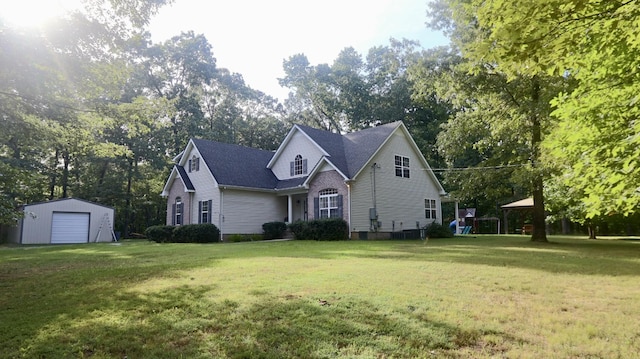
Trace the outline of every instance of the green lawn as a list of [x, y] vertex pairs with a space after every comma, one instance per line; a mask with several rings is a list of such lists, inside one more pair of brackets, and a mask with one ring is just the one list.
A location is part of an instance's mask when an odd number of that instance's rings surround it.
[[482, 236], [427, 241], [267, 242], [228, 244], [158, 244], [145, 242], [33, 247], [0, 247], [0, 358], [202, 358], [221, 357], [244, 358], [329, 358], [334, 357], [367, 358], [449, 357], [458, 358], [635, 358], [640, 357], [640, 240], [584, 240], [566, 237], [552, 237], [553, 244], [535, 244], [522, 236]]

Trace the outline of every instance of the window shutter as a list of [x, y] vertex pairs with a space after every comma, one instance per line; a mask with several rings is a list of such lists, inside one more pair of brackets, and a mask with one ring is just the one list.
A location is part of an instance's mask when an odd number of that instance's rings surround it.
[[343, 195], [338, 195], [337, 198], [337, 204], [338, 216], [339, 218], [343, 218]]
[[307, 159], [303, 159], [303, 174], [307, 174]]
[[198, 222], [199, 224], [202, 223], [202, 201], [199, 201], [198, 204]]
[[319, 197], [314, 197], [314, 219], [316, 220], [320, 218], [319, 200]]
[[176, 204], [172, 204], [171, 217], [171, 225], [174, 225], [174, 227], [176, 223], [175, 222], [176, 208]]
[[191, 172], [192, 162], [192, 160], [188, 160], [188, 172]]
[[213, 211], [212, 206], [212, 200], [208, 200], [208, 210], [207, 219], [207, 223], [212, 223], [212, 215]]
[[181, 223], [179, 223], [180, 225], [185, 224], [184, 204], [185, 203], [180, 203], [178, 204], [180, 215], [181, 213]]
[[199, 171], [199, 168], [200, 158], [196, 158], [195, 166], [195, 170], [198, 171]]
[[291, 162], [290, 163], [290, 176], [293, 177], [295, 172], [294, 173], [295, 169], [295, 162], [293, 161]]

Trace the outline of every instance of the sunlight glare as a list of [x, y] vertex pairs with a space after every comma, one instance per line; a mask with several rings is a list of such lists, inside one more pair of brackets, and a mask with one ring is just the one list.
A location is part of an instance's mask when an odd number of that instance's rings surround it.
[[36, 27], [42, 25], [48, 21], [65, 13], [79, 8], [81, 4], [79, 0], [0, 0], [0, 17], [1, 21], [15, 26], [24, 27]]

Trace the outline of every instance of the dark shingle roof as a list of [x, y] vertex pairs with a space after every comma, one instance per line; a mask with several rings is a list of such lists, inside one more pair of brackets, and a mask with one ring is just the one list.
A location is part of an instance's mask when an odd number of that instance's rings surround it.
[[235, 145], [198, 139], [193, 139], [193, 141], [213, 175], [220, 185], [225, 185], [254, 188], [275, 189], [278, 181], [272, 171], [266, 167], [273, 155], [273, 152]]
[[345, 155], [348, 163], [349, 171], [349, 177], [351, 178], [357, 174], [366, 163], [382, 145], [395, 129], [400, 125], [399, 121], [347, 134], [343, 136]]
[[181, 178], [187, 190], [194, 191], [195, 189], [186, 171], [183, 166], [177, 165], [176, 166], [176, 167]]
[[283, 189], [294, 188], [300, 186], [306, 181], [307, 177], [306, 175], [305, 177], [301, 177], [278, 181], [276, 189]]
[[304, 132], [329, 154], [329, 159], [343, 174], [352, 179], [356, 174], [379, 148], [393, 131], [399, 126], [400, 122], [395, 122], [343, 135], [338, 134], [327, 131], [299, 125], [297, 126]]
[[[274, 154], [273, 152], [235, 145], [198, 139], [192, 139], [208, 167], [220, 185], [226, 185], [252, 188], [275, 189], [295, 188], [303, 184], [308, 177], [295, 178], [280, 181], [267, 166]], [[353, 178], [380, 147], [393, 131], [399, 126], [400, 122], [395, 122], [343, 135], [302, 125], [296, 126], [320, 146], [328, 154], [328, 158], [347, 178]], [[188, 180], [184, 168], [178, 166], [181, 175]]]
[[307, 126], [299, 125], [297, 126], [322, 148], [329, 155], [329, 159], [341, 172], [350, 177], [348, 170], [348, 165], [346, 161], [345, 152], [342, 135], [328, 131], [314, 128]]

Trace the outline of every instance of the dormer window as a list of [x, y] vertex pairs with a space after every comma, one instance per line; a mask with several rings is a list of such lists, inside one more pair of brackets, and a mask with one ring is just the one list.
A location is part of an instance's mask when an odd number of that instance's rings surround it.
[[194, 155], [191, 158], [188, 163], [188, 168], [189, 172], [192, 172], [199, 171], [199, 162], [200, 158], [199, 158]]
[[294, 161], [290, 162], [291, 176], [297, 176], [307, 174], [307, 159], [303, 159], [301, 155], [299, 154], [295, 157]]

